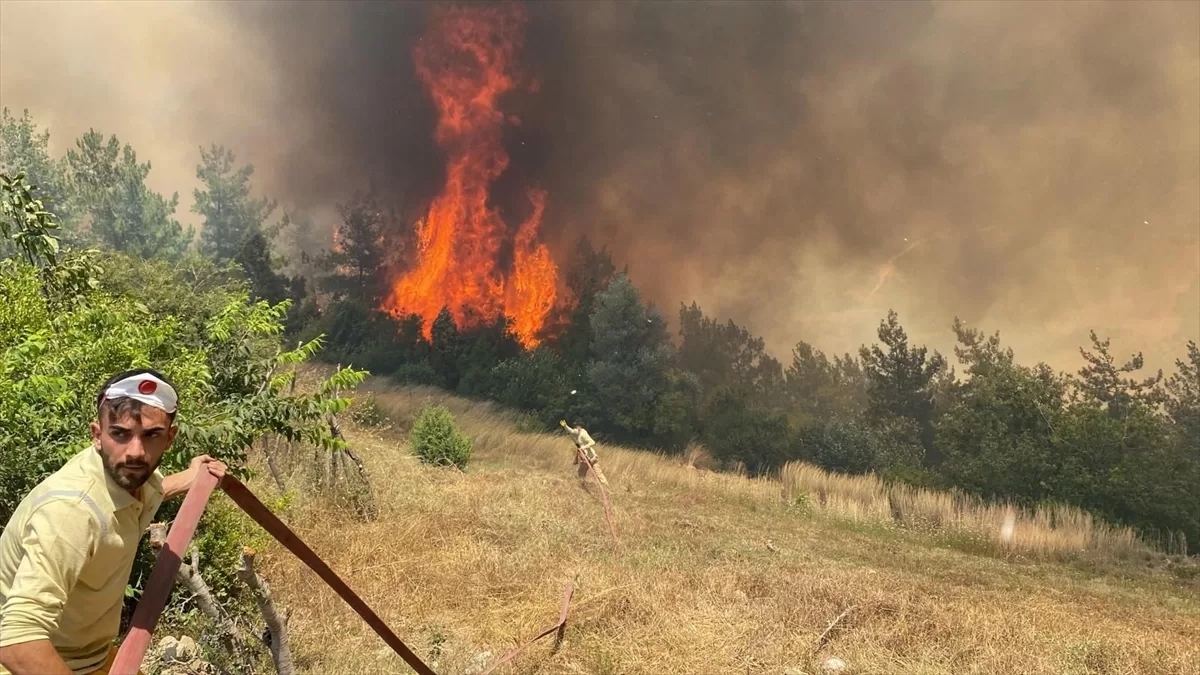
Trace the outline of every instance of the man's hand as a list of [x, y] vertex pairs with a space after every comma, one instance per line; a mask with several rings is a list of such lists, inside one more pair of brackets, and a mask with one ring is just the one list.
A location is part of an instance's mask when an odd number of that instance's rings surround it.
[[187, 470], [164, 477], [163, 482], [164, 501], [185, 493], [193, 487], [201, 472], [206, 472], [216, 477], [220, 481], [225, 475], [227, 471], [226, 464], [207, 455], [202, 455], [192, 459]]
[[188, 471], [193, 473], [192, 480], [193, 484], [195, 478], [202, 470], [206, 471], [219, 479], [224, 477], [228, 468], [226, 464], [208, 455], [201, 455], [191, 460]]

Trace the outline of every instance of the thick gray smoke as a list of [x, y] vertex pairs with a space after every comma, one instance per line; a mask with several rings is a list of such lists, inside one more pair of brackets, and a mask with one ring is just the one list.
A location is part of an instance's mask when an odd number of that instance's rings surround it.
[[[531, 3], [524, 64], [541, 88], [511, 96], [505, 107], [522, 121], [510, 129], [511, 170], [497, 185], [496, 201], [505, 205], [534, 182], [550, 191], [543, 232], [563, 261], [575, 237], [584, 233], [610, 249], [669, 316], [681, 301], [697, 300], [709, 314], [731, 317], [765, 336], [780, 357], [800, 338], [835, 352], [869, 341], [888, 307], [897, 309], [914, 338], [947, 350], [954, 315], [989, 331], [999, 329], [1024, 362], [1039, 359], [1074, 369], [1089, 327], [1111, 336], [1118, 351], [1145, 350], [1152, 365], [1166, 367], [1200, 331], [1200, 4], [1194, 3], [630, 3]], [[415, 213], [441, 184], [442, 161], [432, 137], [434, 113], [413, 72], [410, 48], [424, 30], [428, 6], [405, 3], [23, 4], [0, 4], [0, 105], [29, 109], [62, 146], [89, 127], [120, 135], [154, 163], [153, 186], [189, 197], [200, 144], [225, 143], [257, 166], [256, 183], [281, 201], [322, 213], [369, 183]]]

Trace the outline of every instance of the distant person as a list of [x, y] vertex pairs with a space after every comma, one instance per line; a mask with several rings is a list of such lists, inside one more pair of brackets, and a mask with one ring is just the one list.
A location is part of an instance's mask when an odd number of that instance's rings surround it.
[[[605, 485], [609, 483], [598, 465], [598, 458], [594, 450], [595, 442], [584, 428], [580, 425], [572, 427], [564, 420], [560, 420], [560, 426], [573, 437], [577, 451], [573, 462], [579, 466], [578, 476], [581, 480], [585, 478], [590, 464], [600, 482]], [[586, 453], [587, 461], [582, 461], [580, 453]]]
[[20, 502], [0, 536], [0, 675], [64, 675], [107, 674], [117, 654], [113, 642], [118, 635], [125, 592], [140, 540], [163, 501], [186, 494], [202, 471], [222, 479], [228, 467], [206, 455], [194, 458], [185, 471], [164, 477], [156, 470], [176, 435], [177, 394], [170, 381], [153, 370], [141, 369], [116, 374], [101, 387], [96, 400], [97, 418], [91, 425], [92, 445], [75, 454], [64, 466], [41, 482]]

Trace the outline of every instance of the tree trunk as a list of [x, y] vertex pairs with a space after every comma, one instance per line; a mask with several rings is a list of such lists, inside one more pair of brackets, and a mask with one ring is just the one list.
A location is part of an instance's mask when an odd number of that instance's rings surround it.
[[277, 464], [275, 456], [272, 452], [270, 446], [270, 436], [265, 435], [262, 439], [262, 446], [267, 460], [269, 471], [281, 493], [286, 492], [286, 486], [281, 473]]
[[290, 652], [285, 618], [281, 617], [273, 601], [268, 584], [254, 570], [255, 551], [247, 547], [243, 549], [238, 576], [250, 588], [270, 633], [271, 639], [270, 648], [274, 664], [278, 675], [294, 675], [294, 668]]

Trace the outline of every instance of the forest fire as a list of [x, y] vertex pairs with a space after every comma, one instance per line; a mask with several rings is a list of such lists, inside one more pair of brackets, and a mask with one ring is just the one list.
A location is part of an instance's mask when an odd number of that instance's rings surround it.
[[[558, 270], [537, 234], [547, 197], [543, 191], [531, 191], [532, 214], [513, 234], [496, 209], [488, 204], [489, 187], [508, 166], [509, 158], [502, 145], [502, 129], [508, 118], [497, 106], [498, 97], [519, 85], [514, 59], [523, 42], [525, 12], [515, 4], [498, 7], [440, 8], [433, 9], [430, 29], [413, 50], [418, 75], [439, 111], [435, 139], [447, 155], [446, 183], [416, 228], [417, 254], [410, 269], [395, 281], [382, 309], [398, 316], [416, 314], [422, 317], [427, 338], [438, 312], [447, 307], [460, 328], [505, 316], [514, 335], [526, 347], [537, 346], [542, 327], [556, 299]], [[505, 269], [500, 256], [511, 237], [511, 266]]]

